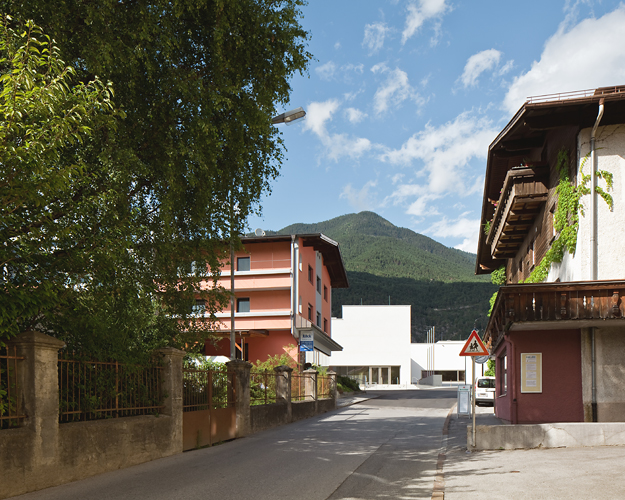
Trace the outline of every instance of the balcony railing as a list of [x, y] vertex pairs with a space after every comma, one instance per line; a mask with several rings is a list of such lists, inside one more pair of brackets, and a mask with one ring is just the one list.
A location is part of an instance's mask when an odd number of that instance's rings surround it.
[[548, 178], [548, 167], [518, 167], [512, 169], [507, 173], [497, 206], [486, 241], [491, 247], [491, 255], [496, 259], [509, 258], [514, 257], [547, 198], [548, 192], [547, 182]]
[[599, 320], [604, 324], [605, 320], [623, 320], [625, 316], [625, 306], [623, 299], [625, 292], [625, 281], [594, 281], [590, 282], [572, 282], [510, 285], [501, 287], [494, 305], [484, 339], [495, 347], [502, 333], [509, 329], [516, 323], [535, 323], [539, 322], [552, 323], [566, 321], [571, 321], [567, 327], [574, 327], [590, 326], [593, 322]]

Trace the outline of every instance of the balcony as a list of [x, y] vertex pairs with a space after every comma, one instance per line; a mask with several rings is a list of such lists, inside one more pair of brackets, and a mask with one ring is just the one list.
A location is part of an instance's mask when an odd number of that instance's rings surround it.
[[592, 326], [606, 326], [612, 322], [625, 319], [625, 305], [623, 301], [625, 294], [625, 281], [591, 281], [587, 282], [568, 282], [510, 285], [501, 287], [497, 296], [485, 334], [484, 339], [491, 347], [491, 352], [497, 345], [507, 330], [535, 330], [574, 329]]
[[494, 259], [502, 259], [514, 257], [547, 199], [548, 193], [547, 185], [549, 169], [545, 167], [516, 167], [507, 172], [503, 187], [486, 241], [490, 246], [491, 254]]

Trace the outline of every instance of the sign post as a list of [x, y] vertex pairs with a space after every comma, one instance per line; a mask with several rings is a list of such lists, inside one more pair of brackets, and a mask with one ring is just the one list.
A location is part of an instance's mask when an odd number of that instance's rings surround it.
[[475, 376], [475, 369], [476, 365], [475, 360], [475, 356], [487, 356], [489, 355], [488, 351], [482, 342], [476, 330], [473, 330], [461, 351], [459, 355], [462, 356], [472, 356], [472, 420], [472, 445], [475, 449], [476, 441], [476, 420], [475, 415], [476, 399]]

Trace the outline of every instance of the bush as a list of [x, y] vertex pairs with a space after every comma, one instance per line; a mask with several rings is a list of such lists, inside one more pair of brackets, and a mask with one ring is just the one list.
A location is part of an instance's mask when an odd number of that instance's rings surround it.
[[356, 391], [360, 391], [360, 388], [358, 382], [346, 376], [337, 376], [337, 387], [340, 392]]

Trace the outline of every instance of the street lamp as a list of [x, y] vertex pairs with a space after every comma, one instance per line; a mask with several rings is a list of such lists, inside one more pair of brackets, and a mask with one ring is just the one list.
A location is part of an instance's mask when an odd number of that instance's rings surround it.
[[[230, 303], [231, 309], [231, 320], [230, 343], [230, 356], [231, 360], [236, 360], [236, 346], [235, 323], [235, 309], [236, 305], [235, 290], [235, 283], [234, 274], [235, 272], [234, 247], [231, 233], [230, 251], [231, 279], [231, 299]], [[272, 124], [276, 125], [277, 124], [284, 123], [289, 124], [297, 120], [305, 117], [306, 113], [302, 107], [300, 107], [288, 111], [272, 118]], [[244, 360], [243, 345], [242, 346], [242, 354], [241, 359]]]
[[286, 123], [288, 124], [292, 122], [305, 117], [306, 113], [302, 107], [298, 107], [298, 108], [288, 111], [272, 118], [272, 124]]

